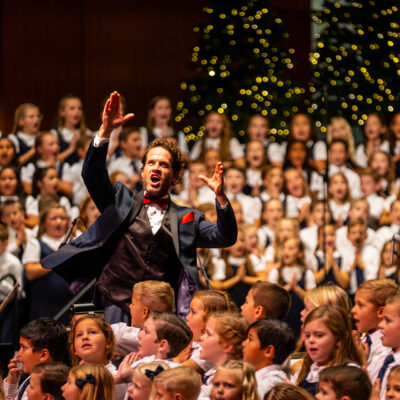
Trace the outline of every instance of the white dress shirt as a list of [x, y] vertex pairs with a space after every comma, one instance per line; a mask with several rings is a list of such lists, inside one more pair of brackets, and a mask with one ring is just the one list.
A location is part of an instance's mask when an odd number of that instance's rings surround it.
[[379, 371], [383, 364], [386, 357], [388, 354], [392, 353], [394, 357], [394, 361], [393, 362], [389, 364], [381, 383], [380, 396], [380, 400], [385, 400], [386, 396], [387, 384], [388, 377], [392, 368], [397, 365], [400, 365], [400, 351], [395, 353], [392, 351], [385, 355], [382, 354], [382, 356], [376, 358], [376, 362], [379, 364], [377, 368], [379, 374]]
[[129, 326], [125, 323], [121, 322], [117, 323], [111, 325], [115, 338], [115, 351], [120, 354], [124, 355], [128, 354], [132, 352], [138, 352], [138, 335], [141, 329], [134, 327]]
[[274, 364], [262, 368], [255, 373], [257, 383], [257, 387], [260, 399], [264, 399], [265, 394], [278, 384], [285, 383], [285, 379], [287, 379], [287, 376], [280, 365]]
[[[391, 353], [391, 348], [387, 347], [382, 344], [382, 334], [380, 330], [378, 330], [368, 335], [371, 340], [371, 345], [369, 355], [367, 360], [368, 364], [367, 371], [371, 380], [371, 382], [375, 382], [379, 372], [381, 366], [378, 361], [382, 359], [382, 357], [386, 358], [387, 355]], [[366, 343], [366, 337], [365, 335], [361, 342]]]

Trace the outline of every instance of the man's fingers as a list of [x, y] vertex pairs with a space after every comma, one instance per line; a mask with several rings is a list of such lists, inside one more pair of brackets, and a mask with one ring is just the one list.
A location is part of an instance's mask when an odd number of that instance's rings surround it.
[[199, 175], [198, 178], [199, 179], [204, 182], [208, 184], [209, 179], [203, 175]]

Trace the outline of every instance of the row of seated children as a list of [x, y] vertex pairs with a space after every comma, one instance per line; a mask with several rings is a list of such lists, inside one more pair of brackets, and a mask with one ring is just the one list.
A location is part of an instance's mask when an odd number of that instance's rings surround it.
[[[400, 298], [398, 285], [389, 279], [365, 281], [357, 291], [355, 304], [352, 309], [347, 294], [337, 286], [321, 286], [307, 293], [302, 318], [302, 336], [297, 344], [297, 350], [305, 353], [295, 353], [295, 335], [289, 326], [283, 321], [290, 307], [290, 298], [283, 288], [274, 284], [259, 282], [252, 286], [240, 315], [226, 293], [213, 290], [200, 291], [193, 297], [187, 323], [172, 314], [174, 299], [172, 288], [166, 283], [154, 281], [141, 282], [134, 286], [131, 307], [131, 326], [121, 323], [110, 326], [103, 318], [94, 315], [84, 316], [72, 322], [69, 346], [65, 326], [49, 318], [42, 318], [31, 322], [21, 330], [19, 351], [9, 364], [9, 372], [3, 383], [6, 397], [33, 400], [37, 390], [44, 392], [58, 386], [66, 400], [77, 400], [86, 389], [97, 399], [108, 399], [106, 392], [122, 400], [127, 392], [130, 399], [243, 399], [310, 399], [315, 395], [317, 399], [395, 399], [398, 392], [400, 373], [400, 343], [398, 333], [400, 321]], [[68, 375], [59, 364], [48, 364], [48, 368], [41, 363], [64, 360], [69, 347], [74, 367]], [[113, 357], [115, 351], [124, 357], [118, 368]], [[22, 381], [19, 390], [16, 385], [22, 373], [32, 375]], [[57, 380], [57, 384], [41, 384], [42, 378]], [[350, 314], [354, 317], [356, 331], [352, 331]]]

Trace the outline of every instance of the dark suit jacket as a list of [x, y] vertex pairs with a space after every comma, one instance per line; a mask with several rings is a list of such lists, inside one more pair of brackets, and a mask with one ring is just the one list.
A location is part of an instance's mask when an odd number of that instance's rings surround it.
[[[91, 144], [86, 156], [82, 171], [82, 175], [88, 190], [101, 213], [101, 215], [91, 227], [82, 235], [56, 252], [41, 260], [43, 268], [53, 268], [69, 282], [81, 279], [89, 279], [100, 276], [102, 269], [111, 253], [113, 240], [117, 240], [122, 230], [126, 228], [126, 220], [135, 217], [142, 206], [143, 192], [135, 196], [126, 186], [119, 183], [114, 185], [110, 182], [106, 166], [106, 158], [108, 146], [95, 147]], [[197, 210], [178, 206], [171, 202], [169, 208], [171, 228], [175, 250], [183, 266], [184, 278], [182, 282], [182, 291], [187, 290], [186, 285], [194, 286], [198, 279], [197, 273], [196, 248], [216, 248], [232, 246], [235, 242], [237, 237], [237, 228], [235, 216], [229, 203], [223, 210], [217, 203], [218, 222], [214, 224], [206, 221], [203, 213]]]

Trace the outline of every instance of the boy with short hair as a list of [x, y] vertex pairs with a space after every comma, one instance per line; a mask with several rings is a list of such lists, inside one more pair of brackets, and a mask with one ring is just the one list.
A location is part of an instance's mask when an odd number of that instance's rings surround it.
[[395, 294], [387, 299], [383, 312], [383, 318], [379, 325], [379, 327], [382, 333], [382, 344], [390, 348], [391, 350], [389, 354], [378, 357], [373, 361], [377, 366], [379, 368], [377, 378], [380, 378], [380, 398], [385, 400], [388, 376], [392, 368], [397, 365], [400, 365], [400, 334], [399, 336], [400, 328], [400, 291], [398, 290]]
[[23, 206], [19, 201], [13, 200], [6, 200], [1, 206], [0, 210], [1, 216], [1, 220], [8, 228], [8, 243], [7, 250], [21, 261], [26, 244], [30, 238], [35, 237], [33, 230], [26, 227], [25, 224], [25, 214]]
[[[18, 389], [17, 384], [22, 372], [30, 374], [34, 366], [40, 363], [55, 361], [63, 361], [67, 351], [68, 345], [68, 335], [65, 327], [62, 323], [51, 318], [40, 318], [32, 321], [23, 327], [20, 333], [20, 348], [16, 356], [11, 359], [8, 366], [9, 372], [7, 377], [3, 382], [4, 391], [6, 398], [10, 399], [27, 400], [27, 396], [26, 389], [30, 381], [30, 376], [25, 380]], [[22, 371], [18, 368], [18, 362], [23, 364]]]
[[241, 311], [242, 315], [249, 323], [253, 323], [258, 320], [265, 318], [283, 320], [286, 318], [291, 304], [291, 299], [289, 294], [282, 286], [272, 283], [259, 281], [253, 284], [246, 297], [245, 303], [241, 307]]
[[366, 373], [360, 368], [353, 366], [341, 365], [343, 366], [334, 366], [328, 367], [322, 370], [319, 375], [320, 380], [319, 381], [318, 393], [316, 395], [316, 400], [369, 400], [371, 395], [372, 387], [371, 383]]
[[60, 362], [55, 362], [51, 363], [42, 363], [35, 366], [32, 370], [30, 378], [30, 385], [26, 388], [28, 400], [40, 400], [44, 399], [49, 400], [64, 400], [62, 394], [61, 387], [67, 382], [69, 370], [68, 366]]
[[366, 244], [367, 234], [367, 225], [361, 220], [350, 221], [348, 228], [348, 232], [347, 237], [351, 244], [352, 245], [345, 248], [338, 248], [342, 256], [342, 270], [349, 272], [350, 281], [348, 290], [350, 295], [354, 295], [359, 285], [366, 280], [372, 279], [376, 279], [379, 266], [379, 253], [377, 249]]
[[284, 362], [295, 349], [295, 336], [293, 331], [285, 322], [277, 320], [260, 319], [249, 326], [247, 333], [247, 338], [243, 343], [243, 359], [253, 365], [256, 371], [256, 377], [258, 390], [260, 398], [263, 399], [265, 394], [277, 384], [284, 383], [287, 377], [281, 366]]
[[137, 352], [138, 348], [138, 335], [144, 324], [151, 312], [157, 311], [167, 313], [172, 313], [175, 302], [174, 292], [171, 286], [166, 282], [149, 280], [136, 283], [133, 287], [131, 305], [130, 303], [131, 327], [122, 322], [111, 325], [115, 336], [116, 346], [116, 352], [123, 355], [133, 352]]
[[245, 172], [241, 167], [231, 166], [225, 170], [224, 174], [225, 178], [225, 182], [226, 194], [229, 200], [236, 200], [241, 203], [243, 210], [244, 222], [248, 223], [253, 224], [259, 221], [261, 216], [261, 202], [259, 198], [254, 198], [243, 193], [243, 189], [246, 183], [246, 177]]
[[352, 310], [353, 318], [355, 322], [355, 326], [359, 334], [366, 334], [361, 341], [368, 347], [368, 373], [373, 383], [379, 371], [374, 361], [376, 358], [389, 353], [390, 349], [382, 344], [382, 334], [379, 329], [379, 325], [382, 320], [384, 306], [387, 299], [396, 293], [398, 286], [392, 279], [377, 279], [363, 282], [359, 287], [355, 296], [355, 304]]

